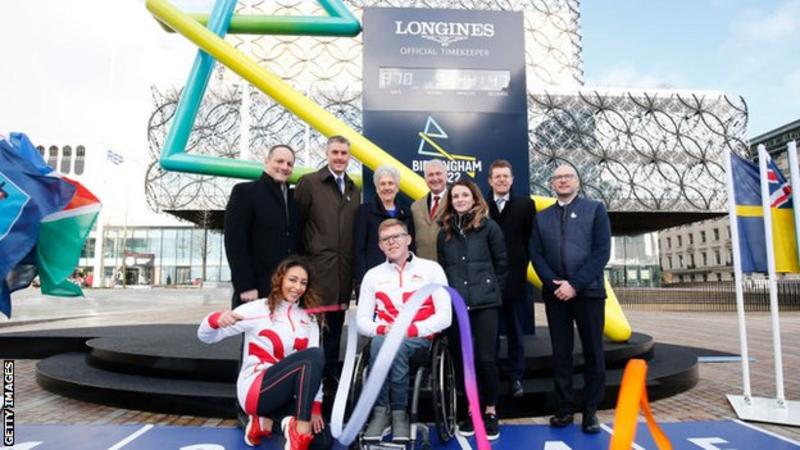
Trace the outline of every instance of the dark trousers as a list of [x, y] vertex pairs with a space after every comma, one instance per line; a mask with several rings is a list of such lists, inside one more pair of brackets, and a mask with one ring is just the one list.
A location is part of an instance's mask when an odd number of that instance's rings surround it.
[[285, 411], [286, 405], [290, 406], [291, 415], [302, 421], [310, 421], [312, 405], [321, 383], [324, 359], [322, 350], [316, 347], [293, 353], [267, 369], [262, 379], [257, 406], [257, 415], [264, 417], [271, 417], [278, 411]]
[[[474, 352], [474, 360], [477, 378], [477, 386], [480, 399], [481, 407], [497, 405], [499, 377], [497, 362], [496, 344], [498, 336], [499, 307], [474, 310], [469, 312]], [[455, 312], [453, 312], [453, 324], [447, 329], [448, 343], [455, 364], [458, 387], [461, 392], [465, 392], [463, 377], [463, 362], [461, 353], [460, 334]]]
[[345, 311], [334, 312], [326, 313], [326, 328], [323, 328], [321, 338], [325, 356], [325, 360], [324, 377], [333, 380], [338, 380], [340, 372], [339, 361], [340, 343], [345, 315]]
[[570, 413], [574, 412], [573, 374], [574, 322], [577, 327], [583, 350], [584, 362], [584, 383], [582, 413], [594, 413], [603, 398], [605, 383], [605, 365], [603, 347], [603, 338], [605, 298], [585, 298], [579, 296], [565, 302], [547, 294], [545, 298], [545, 306], [553, 352], [555, 392], [558, 400], [559, 413]]
[[[504, 298], [502, 308], [502, 316], [505, 326], [507, 347], [508, 369], [507, 375], [512, 381], [517, 380], [521, 381], [523, 379], [525, 359], [524, 352], [524, 332], [522, 324], [522, 320], [527, 320], [528, 309], [525, 304], [524, 299], [516, 299]], [[497, 350], [499, 353], [499, 335]]]

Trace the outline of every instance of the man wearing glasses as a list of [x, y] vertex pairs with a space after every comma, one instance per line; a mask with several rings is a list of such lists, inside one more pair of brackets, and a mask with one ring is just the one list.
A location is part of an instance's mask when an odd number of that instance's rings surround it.
[[[378, 232], [380, 248], [386, 256], [386, 261], [366, 272], [360, 288], [357, 316], [357, 326], [360, 334], [371, 337], [370, 352], [370, 367], [374, 363], [386, 335], [401, 312], [408, 298], [418, 289], [429, 284], [447, 285], [447, 279], [441, 266], [436, 262], [416, 256], [408, 250], [412, 239], [404, 222], [396, 219], [387, 219], [380, 224]], [[441, 289], [425, 300], [405, 333], [405, 338], [392, 364], [388, 379], [384, 383], [374, 406], [371, 419], [364, 435], [366, 441], [380, 442], [391, 430], [394, 442], [402, 443], [410, 440], [410, 426], [408, 414], [409, 360], [418, 348], [428, 348], [435, 334], [451, 325], [451, 307], [449, 297], [445, 291]]]
[[557, 413], [549, 419], [552, 427], [565, 427], [573, 422], [573, 367], [572, 354], [574, 343], [573, 321], [577, 327], [582, 346], [585, 363], [583, 372], [584, 382], [582, 413], [582, 430], [587, 433], [600, 433], [600, 425], [596, 415], [598, 404], [602, 401], [605, 384], [605, 372], [603, 346], [604, 312], [605, 308], [604, 269], [610, 257], [610, 225], [605, 206], [600, 202], [578, 197], [580, 184], [575, 168], [563, 164], [555, 170], [551, 179], [551, 185], [557, 196], [557, 204], [540, 212], [535, 216], [531, 239], [531, 260], [543, 284], [542, 289], [554, 358], [554, 382], [558, 405]]

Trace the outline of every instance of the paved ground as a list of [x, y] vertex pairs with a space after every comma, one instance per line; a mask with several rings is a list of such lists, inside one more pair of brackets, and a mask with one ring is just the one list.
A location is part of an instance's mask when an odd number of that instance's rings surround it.
[[[86, 300], [43, 298], [31, 290], [15, 294], [13, 300], [14, 314], [12, 320], [0, 320], [0, 333], [6, 332], [41, 329], [151, 323], [197, 323], [209, 312], [228, 305], [229, 291], [223, 288], [203, 289], [144, 289], [88, 290]], [[234, 425], [233, 421], [198, 417], [169, 415], [107, 407], [64, 398], [43, 390], [35, 382], [35, 360], [17, 360], [16, 365], [16, 421], [21, 424], [73, 423], [78, 424], [152, 424], [205, 426]], [[703, 347], [739, 354], [736, 313], [712, 312], [677, 312], [628, 309], [626, 313], [634, 329], [651, 335], [659, 342]], [[707, 363], [700, 366], [700, 382], [694, 389], [679, 395], [652, 403], [658, 421], [705, 420], [731, 418], [734, 414], [724, 395], [741, 392], [741, 372], [739, 363]], [[752, 313], [747, 315], [751, 356], [756, 360], [751, 365], [754, 395], [767, 396], [775, 395], [770, 322], [768, 313]], [[800, 336], [800, 312], [782, 313], [782, 329], [786, 395], [788, 399], [800, 400], [800, 347], [796, 344]], [[800, 428], [763, 425], [766, 429], [800, 441]], [[546, 417], [510, 421], [514, 423], [545, 423]], [[613, 411], [602, 411], [599, 418], [605, 422], [613, 422]], [[545, 325], [543, 310], [537, 304], [537, 324]]]

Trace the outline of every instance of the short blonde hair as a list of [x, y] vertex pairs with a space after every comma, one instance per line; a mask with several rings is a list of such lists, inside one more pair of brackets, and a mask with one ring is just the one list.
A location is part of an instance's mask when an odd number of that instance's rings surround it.
[[407, 234], [408, 232], [408, 228], [406, 224], [402, 221], [398, 219], [393, 218], [389, 218], [380, 223], [378, 230], [378, 235], [384, 230], [391, 227], [396, 226], [401, 226]]

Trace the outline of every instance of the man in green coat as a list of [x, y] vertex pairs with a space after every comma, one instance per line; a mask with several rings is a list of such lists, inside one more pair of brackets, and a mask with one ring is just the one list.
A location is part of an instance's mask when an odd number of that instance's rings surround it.
[[[311, 275], [322, 296], [324, 305], [345, 305], [350, 301], [353, 285], [353, 231], [360, 202], [360, 191], [346, 173], [350, 158], [350, 142], [342, 136], [333, 136], [328, 139], [326, 150], [327, 165], [316, 172], [303, 176], [297, 184], [294, 197], [302, 212], [305, 222], [302, 235], [305, 250], [311, 261], [313, 271]], [[323, 330], [322, 344], [325, 355], [325, 384], [327, 389], [334, 388], [338, 374], [339, 350], [344, 317], [344, 307], [342, 311], [332, 312], [326, 315], [327, 328]]]

